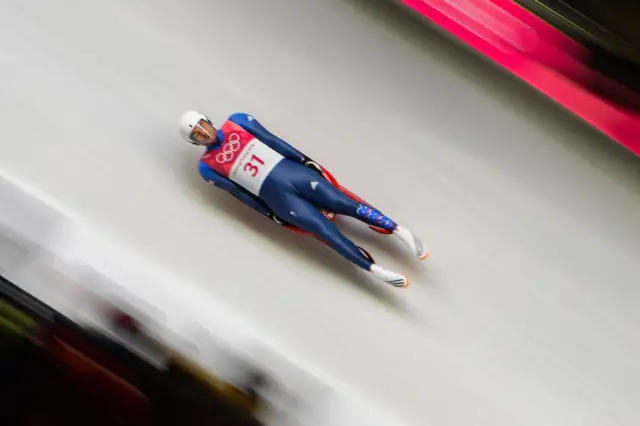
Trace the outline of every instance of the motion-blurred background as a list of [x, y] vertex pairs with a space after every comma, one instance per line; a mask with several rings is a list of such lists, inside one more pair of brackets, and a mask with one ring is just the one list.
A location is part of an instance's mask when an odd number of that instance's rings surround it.
[[[0, 1], [0, 425], [455, 425], [636, 426], [640, 421], [639, 271], [640, 145], [638, 141], [638, 6], [632, 1], [384, 0], [214, 0]], [[433, 250], [427, 266], [399, 259], [394, 244], [345, 221], [344, 230], [390, 264], [408, 271], [414, 279], [406, 292], [378, 285], [311, 239], [285, 232], [199, 180], [197, 172], [198, 150], [179, 141], [176, 118], [184, 109], [200, 109], [219, 122], [235, 110], [253, 113], [270, 129], [330, 169], [346, 185], [415, 229]]]

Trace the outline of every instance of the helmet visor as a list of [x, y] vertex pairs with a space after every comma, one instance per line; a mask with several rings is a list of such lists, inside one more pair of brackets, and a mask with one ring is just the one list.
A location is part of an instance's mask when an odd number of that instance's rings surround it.
[[199, 121], [193, 129], [189, 137], [192, 142], [199, 145], [208, 144], [214, 142], [217, 138], [217, 132], [215, 128], [207, 121], [203, 119]]

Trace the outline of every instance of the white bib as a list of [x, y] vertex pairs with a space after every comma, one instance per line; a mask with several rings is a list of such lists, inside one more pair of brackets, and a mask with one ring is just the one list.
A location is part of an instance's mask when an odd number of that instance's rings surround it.
[[245, 146], [235, 160], [231, 168], [229, 175], [229, 179], [240, 185], [258, 197], [261, 188], [265, 180], [273, 169], [284, 157], [280, 154], [256, 138], [252, 138]]

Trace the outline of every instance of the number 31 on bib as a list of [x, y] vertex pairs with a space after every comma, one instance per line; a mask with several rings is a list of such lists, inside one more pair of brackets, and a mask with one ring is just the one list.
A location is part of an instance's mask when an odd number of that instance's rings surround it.
[[258, 196], [263, 183], [273, 169], [284, 157], [257, 139], [252, 139], [245, 147], [240, 154], [232, 169], [229, 177], [252, 193]]

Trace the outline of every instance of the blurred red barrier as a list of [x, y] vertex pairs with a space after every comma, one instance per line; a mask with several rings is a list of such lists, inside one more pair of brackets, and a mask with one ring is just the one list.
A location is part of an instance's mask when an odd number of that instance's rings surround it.
[[545, 94], [636, 154], [640, 156], [640, 113], [602, 96], [589, 89], [596, 87], [620, 98], [631, 99], [633, 103], [640, 97], [607, 78], [590, 69], [586, 64], [591, 52], [546, 22], [511, 0], [401, 0], [407, 5]]

